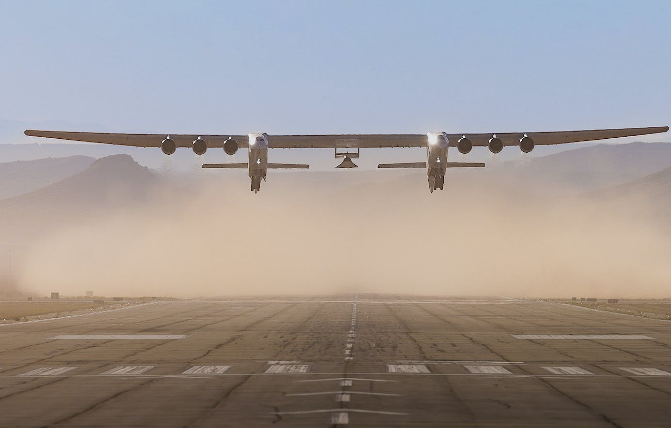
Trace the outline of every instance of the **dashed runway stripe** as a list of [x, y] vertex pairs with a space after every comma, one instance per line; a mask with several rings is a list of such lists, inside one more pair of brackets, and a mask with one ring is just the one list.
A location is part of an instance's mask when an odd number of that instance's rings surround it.
[[541, 367], [552, 374], [561, 375], [593, 375], [594, 373], [579, 367]]
[[644, 335], [621, 335], [617, 334], [599, 335], [577, 335], [567, 334], [565, 335], [514, 335], [512, 336], [518, 339], [537, 340], [652, 340], [655, 338]]
[[407, 373], [416, 374], [427, 373], [431, 373], [428, 368], [424, 365], [387, 365], [387, 371], [390, 373]]
[[340, 393], [336, 395], [336, 397], [335, 401], [338, 402], [350, 402], [350, 394], [346, 393]]
[[349, 423], [348, 413], [344, 412], [336, 412], [338, 413], [333, 413], [331, 419], [331, 424], [336, 425], [345, 425]]
[[187, 375], [211, 375], [224, 374], [232, 366], [194, 366], [181, 373]]
[[498, 366], [464, 366], [470, 373], [477, 374], [513, 374], [504, 367]]
[[42, 367], [22, 374], [19, 376], [57, 376], [76, 369], [78, 367]]
[[284, 373], [307, 373], [310, 365], [272, 365], [264, 372], [269, 374]]
[[102, 375], [139, 375], [144, 373], [149, 370], [155, 367], [153, 366], [119, 366], [102, 373]]
[[646, 376], [671, 376], [671, 373], [666, 371], [654, 368], [630, 368], [620, 367], [620, 369], [624, 371], [635, 375]]

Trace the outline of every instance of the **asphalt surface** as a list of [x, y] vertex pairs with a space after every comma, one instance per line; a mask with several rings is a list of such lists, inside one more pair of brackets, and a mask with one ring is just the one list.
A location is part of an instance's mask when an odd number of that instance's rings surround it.
[[515, 300], [468, 300], [369, 295], [320, 296], [322, 297], [159, 302], [93, 315], [0, 326], [0, 427], [331, 427], [335, 426], [510, 427], [671, 427], [671, 323], [542, 302]]

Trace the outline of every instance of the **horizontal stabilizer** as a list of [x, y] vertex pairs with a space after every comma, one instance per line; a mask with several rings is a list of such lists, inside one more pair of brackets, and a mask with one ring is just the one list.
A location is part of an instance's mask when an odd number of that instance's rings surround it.
[[292, 164], [272, 163], [268, 163], [268, 168], [271, 169], [309, 169], [309, 165], [307, 164]]
[[447, 168], [453, 168], [472, 167], [485, 167], [485, 163], [478, 163], [458, 162], [447, 162], [446, 165]]
[[220, 168], [239, 169], [247, 169], [249, 164], [245, 163], [224, 163], [222, 164], [204, 164], [203, 163], [202, 168]]
[[378, 168], [426, 168], [426, 162], [412, 162], [410, 163], [398, 163], [384, 164], [380, 164], [379, 163]]

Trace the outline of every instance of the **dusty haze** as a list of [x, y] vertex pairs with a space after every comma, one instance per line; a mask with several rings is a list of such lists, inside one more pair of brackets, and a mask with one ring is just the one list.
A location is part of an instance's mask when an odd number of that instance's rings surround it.
[[631, 211], [624, 202], [615, 207], [592, 196], [552, 197], [529, 193], [505, 180], [475, 179], [461, 171], [449, 171], [445, 191], [429, 195], [424, 172], [376, 172], [339, 175], [270, 174], [259, 195], [249, 192], [245, 174], [210, 174], [175, 192], [159, 192], [144, 203], [109, 209], [43, 236], [24, 253], [18, 279], [24, 290], [45, 294], [51, 291], [79, 295], [90, 289], [104, 295], [155, 295], [192, 296], [274, 294], [305, 294], [347, 292], [381, 292], [440, 295], [554, 297], [586, 296], [603, 297], [669, 297], [671, 241], [667, 225], [650, 220], [657, 208], [639, 200]]

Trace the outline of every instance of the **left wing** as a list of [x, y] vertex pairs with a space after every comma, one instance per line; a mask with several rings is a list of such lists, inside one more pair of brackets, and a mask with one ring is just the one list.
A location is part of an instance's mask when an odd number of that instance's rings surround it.
[[[24, 134], [31, 136], [74, 141], [141, 147], [160, 147], [163, 140], [168, 136], [176, 143], [177, 147], [191, 147], [194, 140], [199, 137], [206, 142], [209, 148], [221, 148], [228, 138], [235, 140], [241, 148], [248, 148], [248, 135], [150, 134], [98, 133], [32, 130], [26, 130]], [[427, 134], [335, 134], [333, 135], [268, 135], [269, 148], [380, 148], [403, 147], [427, 147]], [[517, 146], [524, 136], [531, 137], [536, 145], [549, 145], [571, 143], [661, 133], [668, 131], [669, 127], [648, 127], [642, 128], [608, 129], [577, 131], [546, 132], [480, 133], [462, 133], [446, 134], [451, 146], [456, 146], [458, 140], [464, 136], [469, 138], [474, 146], [487, 146], [493, 135], [502, 140], [504, 146]]]

